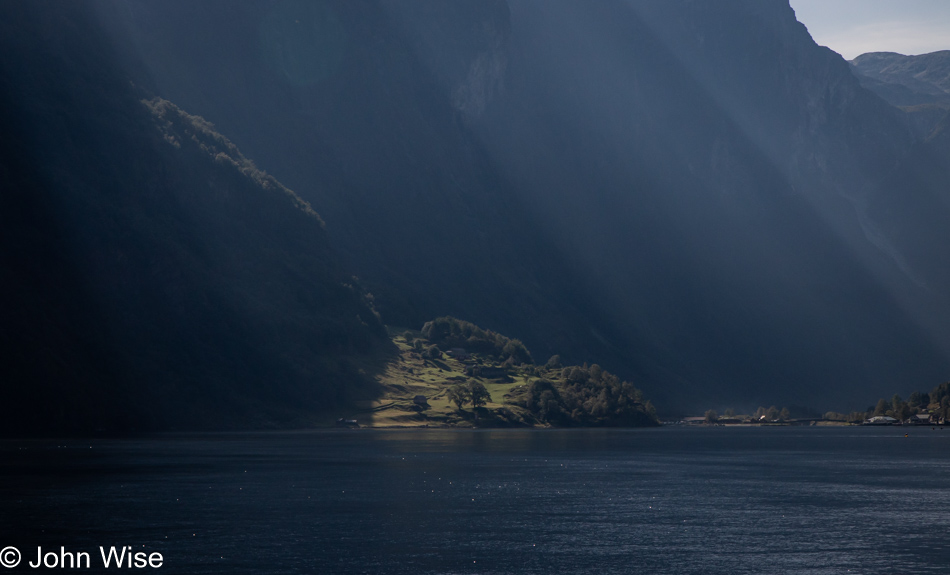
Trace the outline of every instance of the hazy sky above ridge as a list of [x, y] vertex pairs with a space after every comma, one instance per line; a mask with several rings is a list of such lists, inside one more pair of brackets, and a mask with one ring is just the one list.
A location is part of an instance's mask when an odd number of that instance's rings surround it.
[[911, 55], [950, 49], [950, 0], [789, 0], [799, 20], [805, 25], [818, 44], [827, 46], [850, 60], [863, 53], [886, 51]]

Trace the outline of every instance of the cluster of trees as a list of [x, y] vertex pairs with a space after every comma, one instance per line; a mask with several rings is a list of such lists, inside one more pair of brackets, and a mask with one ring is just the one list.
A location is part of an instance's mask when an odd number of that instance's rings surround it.
[[447, 392], [447, 396], [450, 401], [456, 404], [458, 410], [461, 410], [466, 403], [471, 402], [474, 409], [484, 405], [488, 402], [492, 401], [490, 394], [482, 383], [475, 381], [471, 381], [466, 384], [457, 384], [451, 387]]
[[442, 359], [442, 351], [439, 346], [431, 343], [427, 343], [424, 338], [416, 339], [410, 331], [406, 331], [402, 336], [405, 342], [410, 345], [423, 359]]
[[950, 419], [950, 382], [945, 382], [935, 387], [929, 394], [930, 403], [928, 407], [931, 412], [944, 419]]
[[423, 358], [428, 359], [441, 359], [442, 353], [437, 345], [433, 345], [425, 346], [421, 340], [416, 340], [414, 346]]
[[897, 393], [890, 400], [880, 399], [875, 406], [869, 408], [867, 412], [868, 416], [888, 415], [902, 421], [917, 413], [925, 412], [935, 415], [940, 418], [947, 419], [950, 415], [950, 382], [946, 382], [936, 386], [930, 393], [917, 391], [911, 394], [905, 402]]
[[483, 329], [469, 322], [447, 316], [438, 318], [425, 324], [422, 329], [422, 335], [430, 342], [445, 350], [457, 347], [464, 348], [469, 351], [492, 356], [502, 361], [510, 360], [514, 365], [533, 364], [532, 355], [520, 340], [512, 339], [492, 331]]
[[657, 425], [656, 410], [650, 401], [644, 401], [641, 391], [595, 364], [589, 367], [585, 366], [573, 366], [562, 368], [558, 382], [545, 379], [535, 380], [530, 386], [522, 406], [541, 420], [556, 425], [609, 426], [622, 425]]
[[[899, 394], [895, 394], [890, 401], [883, 398], [879, 400], [872, 410], [868, 409], [870, 416], [880, 416], [885, 415], [893, 417], [901, 421], [906, 420], [912, 413], [916, 413], [920, 406], [917, 404], [913, 410], [908, 401], [903, 401]], [[929, 404], [929, 396], [927, 401]]]
[[[402, 335], [424, 358], [455, 347], [463, 348], [470, 352], [491, 357], [505, 368], [519, 366], [516, 370], [528, 387], [513, 403], [525, 409], [538, 421], [559, 426], [646, 426], [658, 424], [655, 407], [633, 385], [602, 369], [598, 364], [563, 367], [560, 356], [554, 355], [542, 366], [534, 365], [531, 355], [522, 342], [452, 317], [442, 317], [424, 324], [421, 333], [424, 339], [413, 339], [411, 331]], [[482, 382], [471, 380], [465, 383], [456, 384], [447, 390], [447, 397], [460, 410], [469, 402], [475, 409], [493, 400]], [[489, 367], [474, 365], [470, 374], [476, 377]], [[498, 366], [488, 366], [495, 371]]]
[[915, 391], [904, 401], [899, 394], [895, 394], [890, 400], [882, 398], [873, 406], [869, 406], [866, 411], [856, 411], [848, 414], [833, 412], [824, 413], [824, 419], [835, 421], [845, 421], [853, 423], [859, 423], [871, 417], [878, 416], [889, 416], [901, 421], [906, 420], [917, 413], [928, 413], [943, 419], [950, 418], [950, 382], [946, 382], [937, 386], [929, 392]]

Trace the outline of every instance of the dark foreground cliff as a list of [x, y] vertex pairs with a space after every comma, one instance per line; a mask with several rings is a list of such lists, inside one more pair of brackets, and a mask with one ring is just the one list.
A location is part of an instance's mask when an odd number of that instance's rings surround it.
[[0, 131], [0, 252], [2, 303], [0, 433], [15, 434], [213, 428], [303, 424], [321, 411], [346, 402], [352, 390], [367, 384], [348, 358], [386, 350], [385, 331], [360, 287], [345, 273], [329, 245], [321, 219], [304, 200], [259, 169], [208, 122], [136, 89], [115, 65], [116, 54], [83, 4], [32, 3], [3, 5], [0, 21], [2, 52]]

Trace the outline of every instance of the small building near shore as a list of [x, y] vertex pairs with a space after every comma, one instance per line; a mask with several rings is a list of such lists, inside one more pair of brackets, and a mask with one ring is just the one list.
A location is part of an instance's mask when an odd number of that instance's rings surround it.
[[864, 425], [894, 425], [898, 423], [898, 420], [890, 416], [882, 415], [874, 416], [864, 421]]
[[927, 425], [932, 423], [933, 421], [931, 414], [927, 413], [919, 413], [911, 416], [908, 420], [909, 423], [917, 425]]

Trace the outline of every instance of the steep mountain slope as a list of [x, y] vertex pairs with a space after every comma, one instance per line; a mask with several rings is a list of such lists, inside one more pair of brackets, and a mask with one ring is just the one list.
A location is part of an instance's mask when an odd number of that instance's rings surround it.
[[0, 68], [0, 183], [0, 217], [2, 288], [3, 401], [0, 405], [0, 433], [106, 431], [275, 425], [304, 420], [346, 400], [352, 389], [366, 383], [348, 358], [385, 349], [385, 333], [369, 303], [336, 260], [318, 216], [307, 203], [251, 163], [210, 124], [161, 99], [147, 99], [127, 80], [87, 4], [7, 3], [0, 8], [0, 41], [4, 55]]
[[[489, 159], [470, 122], [503, 93], [509, 12], [505, 1], [421, 2], [332, 1], [244, 2], [216, 1], [197, 3], [176, 0], [171, 2], [99, 2], [100, 12], [124, 52], [132, 54], [126, 71], [158, 94], [210, 120], [259, 163], [315, 206], [326, 222], [328, 235], [376, 298], [376, 306], [389, 324], [417, 327], [435, 315], [451, 314], [532, 339], [541, 357], [571, 348], [580, 362], [604, 347], [590, 335], [591, 312], [557, 251], [536, 233], [531, 206], [524, 207]], [[419, 22], [426, 23], [426, 37], [412, 33]], [[144, 70], [136, 65], [136, 57], [147, 63]], [[324, 62], [308, 68], [300, 62]]]
[[[585, 274], [599, 288], [597, 302], [632, 327], [618, 346], [638, 350], [654, 363], [651, 381], [673, 372], [684, 380], [678, 386], [700, 396], [711, 392], [749, 397], [764, 393], [844, 399], [837, 391], [904, 377], [938, 377], [947, 366], [945, 333], [937, 350], [928, 320], [934, 309], [913, 308], [927, 293], [920, 287], [922, 271], [908, 266], [904, 249], [879, 229], [885, 220], [873, 218], [868, 206], [925, 205], [941, 214], [945, 207], [880, 186], [914, 138], [893, 109], [860, 87], [839, 55], [814, 45], [785, 2], [664, 2], [602, 3], [593, 8], [565, 2], [512, 2], [512, 105], [484, 130], [529, 204], [545, 205], [552, 235], [586, 267]], [[598, 230], [585, 237], [563, 231]]]
[[843, 410], [856, 395], [874, 397], [893, 389], [892, 381], [941, 381], [950, 369], [950, 309], [942, 288], [948, 256], [922, 246], [945, 246], [938, 221], [947, 214], [939, 171], [928, 168], [927, 183], [900, 175], [925, 156], [917, 153], [920, 139], [895, 108], [861, 86], [842, 57], [814, 43], [785, 0], [646, 0], [581, 3], [553, 0], [410, 2], [328, 0], [319, 2], [163, 3], [102, 1], [98, 6], [117, 43], [147, 66], [127, 62], [129, 73], [161, 95], [214, 121], [253, 157], [310, 201], [326, 219], [328, 233], [377, 293], [385, 319], [411, 325], [434, 315], [451, 314], [521, 337], [540, 356], [557, 350], [573, 361], [597, 361], [640, 385], [661, 406], [707, 406], [716, 398], [730, 404], [833, 402]]

